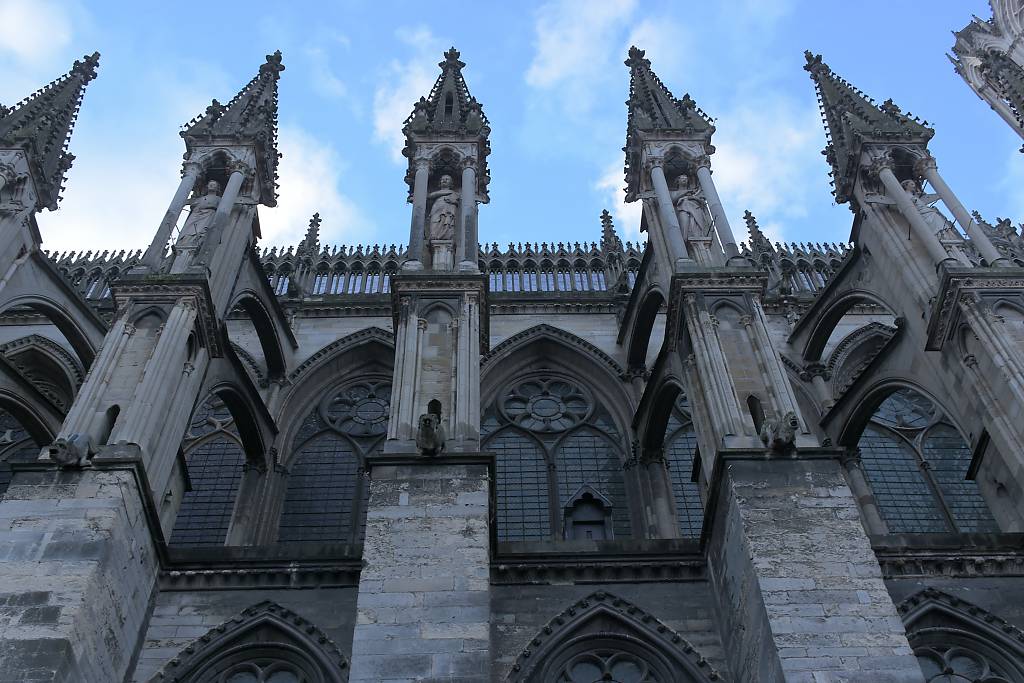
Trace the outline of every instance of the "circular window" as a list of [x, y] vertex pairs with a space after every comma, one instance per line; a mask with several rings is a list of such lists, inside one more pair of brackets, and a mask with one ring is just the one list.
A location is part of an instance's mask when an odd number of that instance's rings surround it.
[[543, 376], [525, 380], [511, 387], [501, 402], [501, 407], [507, 418], [517, 425], [525, 429], [537, 432], [561, 432], [585, 421], [590, 412], [592, 402], [581, 387], [565, 379], [548, 376]]
[[378, 436], [386, 431], [390, 408], [390, 397], [391, 389], [390, 382], [384, 380], [376, 382], [361, 382], [350, 385], [332, 395], [328, 395], [320, 405], [321, 418], [335, 430], [354, 436]]

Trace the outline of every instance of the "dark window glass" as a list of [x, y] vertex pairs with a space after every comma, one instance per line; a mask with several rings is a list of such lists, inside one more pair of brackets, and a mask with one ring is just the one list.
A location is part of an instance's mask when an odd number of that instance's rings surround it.
[[532, 438], [518, 431], [507, 430], [491, 439], [487, 445], [487, 450], [495, 454], [496, 480], [496, 520], [499, 537], [503, 540], [514, 541], [543, 540], [551, 536], [548, 488], [548, 468], [541, 448]]
[[[673, 415], [670, 419], [666, 432], [669, 436], [665, 448], [665, 454], [669, 467], [669, 473], [681, 535], [685, 537], [699, 537], [702, 529], [703, 521], [703, 508], [697, 483], [691, 482], [694, 457], [697, 447], [697, 437], [691, 422], [683, 416]], [[686, 419], [685, 424], [680, 418]]]
[[359, 480], [359, 462], [350, 444], [342, 436], [326, 433], [314, 438], [301, 447], [290, 470], [284, 508], [280, 522], [279, 541], [306, 541], [321, 540], [345, 542], [350, 540], [352, 529], [352, 516]]
[[204, 545], [223, 545], [230, 525], [242, 472], [244, 457], [241, 445], [229, 435], [221, 433], [187, 453], [186, 461], [192, 489], [185, 493], [171, 536], [170, 544], [197, 546]]

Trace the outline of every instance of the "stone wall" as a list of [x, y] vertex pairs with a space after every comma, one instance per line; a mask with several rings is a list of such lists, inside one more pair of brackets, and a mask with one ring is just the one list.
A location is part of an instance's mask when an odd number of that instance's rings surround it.
[[178, 655], [191, 642], [250, 607], [264, 601], [272, 601], [294, 612], [319, 627], [347, 658], [351, 657], [352, 634], [355, 622], [356, 588], [325, 588], [260, 590], [254, 589], [226, 590], [163, 591], [157, 595], [138, 659], [138, 663], [131, 681], [135, 683], [147, 683], [166, 662]]
[[727, 680], [731, 680], [716, 623], [715, 608], [709, 584], [702, 581], [672, 583], [615, 583], [568, 585], [504, 585], [491, 587], [491, 641], [492, 681], [501, 681], [505, 679], [517, 657], [549, 621], [575, 602], [597, 591], [602, 591], [628, 601], [645, 610], [681, 635]]
[[121, 681], [130, 668], [136, 645], [143, 631], [156, 576], [157, 560], [133, 473], [129, 471], [48, 471], [18, 472], [0, 504], [0, 681], [24, 683], [63, 683]]

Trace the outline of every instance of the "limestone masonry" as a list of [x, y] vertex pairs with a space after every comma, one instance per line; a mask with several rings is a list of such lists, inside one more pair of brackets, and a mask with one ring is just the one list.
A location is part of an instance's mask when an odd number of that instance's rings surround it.
[[[985, 220], [947, 184], [927, 146], [935, 131], [888, 100], [879, 105], [809, 52], [805, 67], [820, 105], [835, 199], [854, 215], [849, 244], [771, 244], [748, 210], [744, 226], [731, 225], [712, 175], [715, 125], [689, 95], [676, 99], [642, 49], [629, 49], [624, 198], [641, 204], [646, 244], [622, 243], [606, 210], [590, 243], [488, 244], [478, 213], [488, 198], [491, 123], [468, 88], [459, 51], [444, 52], [437, 81], [412, 108], [405, 125], [410, 230], [407, 245], [321, 245], [319, 214], [294, 248], [260, 248], [259, 207], [276, 205], [278, 81], [286, 70], [280, 52], [269, 55], [252, 80], [224, 105], [216, 101], [184, 127], [181, 180], [145, 252], [44, 252], [38, 212], [57, 209], [73, 158], [67, 148], [82, 99], [100, 64], [96, 53], [11, 108], [0, 107], [0, 683], [621, 682], [1024, 683], [1024, 239], [1008, 219]], [[992, 0], [993, 19], [974, 21], [956, 34], [951, 60], [964, 81], [1024, 138], [1024, 11], [1019, 0]]]

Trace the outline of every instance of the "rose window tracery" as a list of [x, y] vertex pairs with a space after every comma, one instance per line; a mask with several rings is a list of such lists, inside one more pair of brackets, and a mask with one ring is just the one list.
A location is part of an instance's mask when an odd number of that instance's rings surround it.
[[915, 654], [920, 664], [927, 683], [1011, 683], [1011, 679], [1006, 677], [990, 662], [980, 654], [960, 647], [950, 647], [946, 648], [931, 647], [915, 649]]
[[319, 408], [321, 419], [335, 430], [357, 437], [376, 436], [386, 433], [389, 410], [391, 387], [388, 381], [362, 382], [351, 385], [333, 395], [329, 394], [322, 400]]
[[548, 377], [539, 377], [524, 381], [512, 387], [504, 398], [502, 409], [506, 416], [515, 424], [524, 429], [537, 432], [563, 432], [585, 421], [589, 415], [592, 403], [585, 391], [579, 386], [565, 379]]
[[658, 678], [649, 665], [634, 654], [611, 649], [601, 649], [588, 651], [575, 656], [565, 665], [556, 681], [560, 683], [658, 683], [663, 680]]

